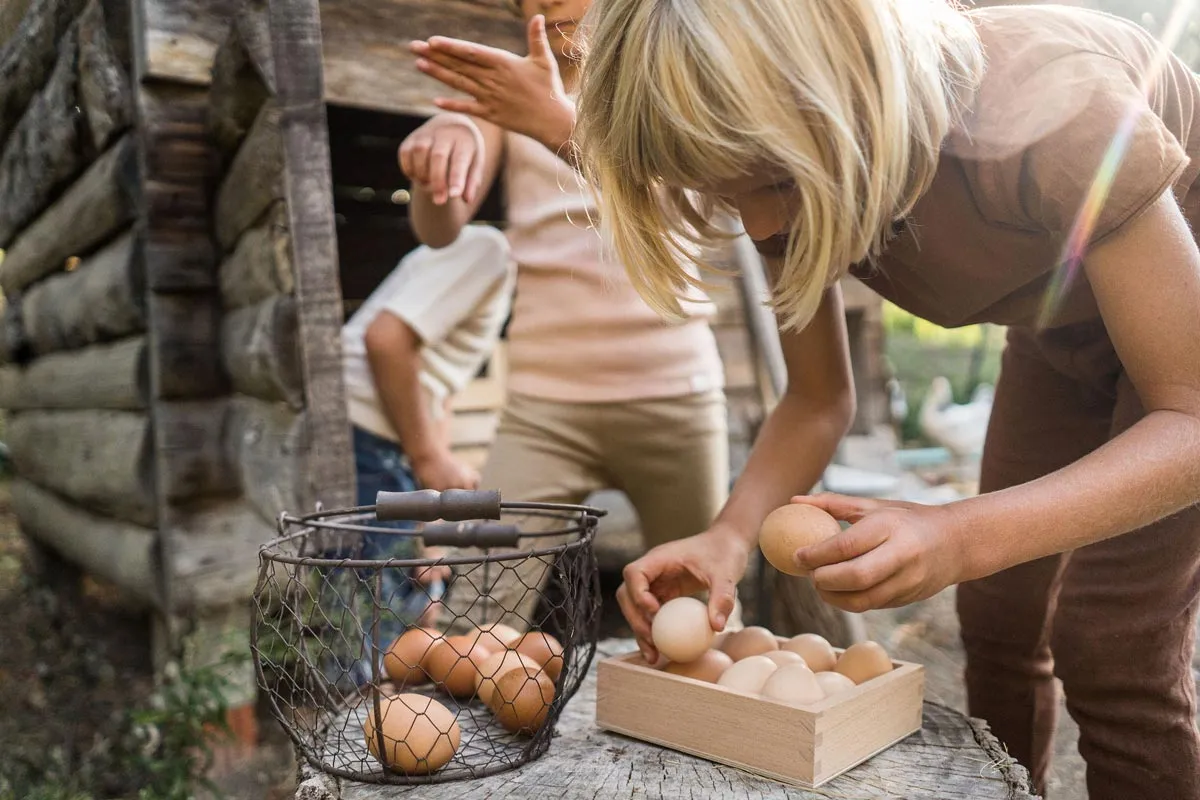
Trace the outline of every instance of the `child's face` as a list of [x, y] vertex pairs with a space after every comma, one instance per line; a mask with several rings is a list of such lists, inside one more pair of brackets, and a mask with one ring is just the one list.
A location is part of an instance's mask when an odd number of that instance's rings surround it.
[[553, 52], [563, 56], [568, 56], [571, 49], [571, 42], [578, 24], [591, 4], [591, 0], [519, 0], [520, 11], [526, 22], [539, 13], [545, 17], [547, 37]]
[[747, 235], [758, 243], [781, 235], [786, 237], [799, 210], [798, 199], [789, 175], [775, 168], [758, 168], [743, 178], [719, 182], [702, 190], [708, 193], [716, 195], [729, 204], [738, 212]]

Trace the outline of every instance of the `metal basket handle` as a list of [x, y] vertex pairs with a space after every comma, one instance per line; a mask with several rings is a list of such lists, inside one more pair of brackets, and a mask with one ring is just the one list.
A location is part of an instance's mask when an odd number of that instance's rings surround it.
[[423, 490], [408, 492], [378, 492], [375, 509], [376, 519], [380, 521], [431, 521], [440, 520], [457, 521], [486, 519], [497, 520], [501, 517], [501, 500], [499, 490], [468, 490], [452, 489], [447, 491]]

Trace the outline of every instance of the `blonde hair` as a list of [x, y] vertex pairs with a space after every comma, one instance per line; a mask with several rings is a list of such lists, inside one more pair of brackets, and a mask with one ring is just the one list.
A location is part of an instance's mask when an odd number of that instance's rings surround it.
[[788, 236], [787, 252], [773, 289], [772, 304], [788, 329], [803, 327], [813, 317], [824, 289], [852, 265], [879, 254], [894, 221], [908, 212], [933, 179], [941, 144], [982, 72], [982, 52], [972, 23], [952, 0], [596, 0], [587, 17], [576, 136], [583, 175], [598, 193], [602, 223], [641, 296], [665, 317], [681, 316], [680, 298], [703, 283], [688, 264], [710, 270], [695, 254], [729, 236], [713, 219], [725, 204], [698, 188], [744, 177], [757, 165], [780, 169], [794, 180], [800, 209]]

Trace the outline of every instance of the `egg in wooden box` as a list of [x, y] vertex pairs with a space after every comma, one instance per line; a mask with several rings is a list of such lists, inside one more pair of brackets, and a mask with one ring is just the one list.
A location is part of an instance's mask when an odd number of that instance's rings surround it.
[[[596, 722], [599, 727], [804, 788], [817, 787], [920, 729], [924, 689], [923, 666], [889, 659], [890, 670], [857, 685], [838, 672], [816, 673], [787, 658], [782, 666], [768, 658], [769, 648], [742, 660], [771, 665], [760, 668], [767, 676], [756, 692], [708, 683], [649, 666], [637, 652], [605, 659], [598, 664]], [[814, 703], [764, 697], [760, 694], [771, 676], [785, 670], [804, 674], [818, 689], [790, 690], [780, 677], [772, 693], [822, 694]], [[776, 651], [790, 640], [776, 636]], [[844, 651], [831, 648], [838, 659]]]

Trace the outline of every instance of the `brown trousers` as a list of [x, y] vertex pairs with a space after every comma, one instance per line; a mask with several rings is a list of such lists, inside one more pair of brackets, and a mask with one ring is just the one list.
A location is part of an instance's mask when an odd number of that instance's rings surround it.
[[[710, 525], [727, 497], [729, 478], [727, 415], [723, 391], [712, 391], [677, 397], [616, 403], [556, 403], [518, 394], [510, 394], [481, 477], [481, 486], [501, 491], [502, 500], [579, 504], [595, 490], [612, 489], [624, 490], [636, 512], [646, 548], [702, 532]], [[443, 602], [455, 631], [474, 625], [500, 621], [522, 631], [537, 622], [531, 618], [555, 562], [550, 556], [493, 565], [486, 571], [478, 566], [457, 574]], [[562, 523], [531, 516], [505, 518], [520, 525], [525, 533], [562, 527]], [[521, 539], [521, 550], [543, 549], [559, 543], [558, 538], [529, 538]]]
[[[1080, 727], [1079, 749], [1086, 762], [1089, 800], [1200, 800], [1200, 734], [1196, 726], [1195, 680], [1191, 670], [1200, 579], [1200, 507], [1194, 507], [1149, 527], [1068, 553], [1028, 563], [958, 587], [958, 607], [967, 659], [966, 678], [970, 714], [984, 718], [1018, 761], [1031, 769], [1036, 791], [1044, 794], [1058, 707], [1054, 676], [1062, 681], [1068, 711]], [[1010, 329], [985, 449], [980, 489], [990, 491], [1027, 482], [1077, 460], [1139, 420], [1145, 413], [1101, 326], [1090, 325], [1036, 335], [1026, 330]]]

